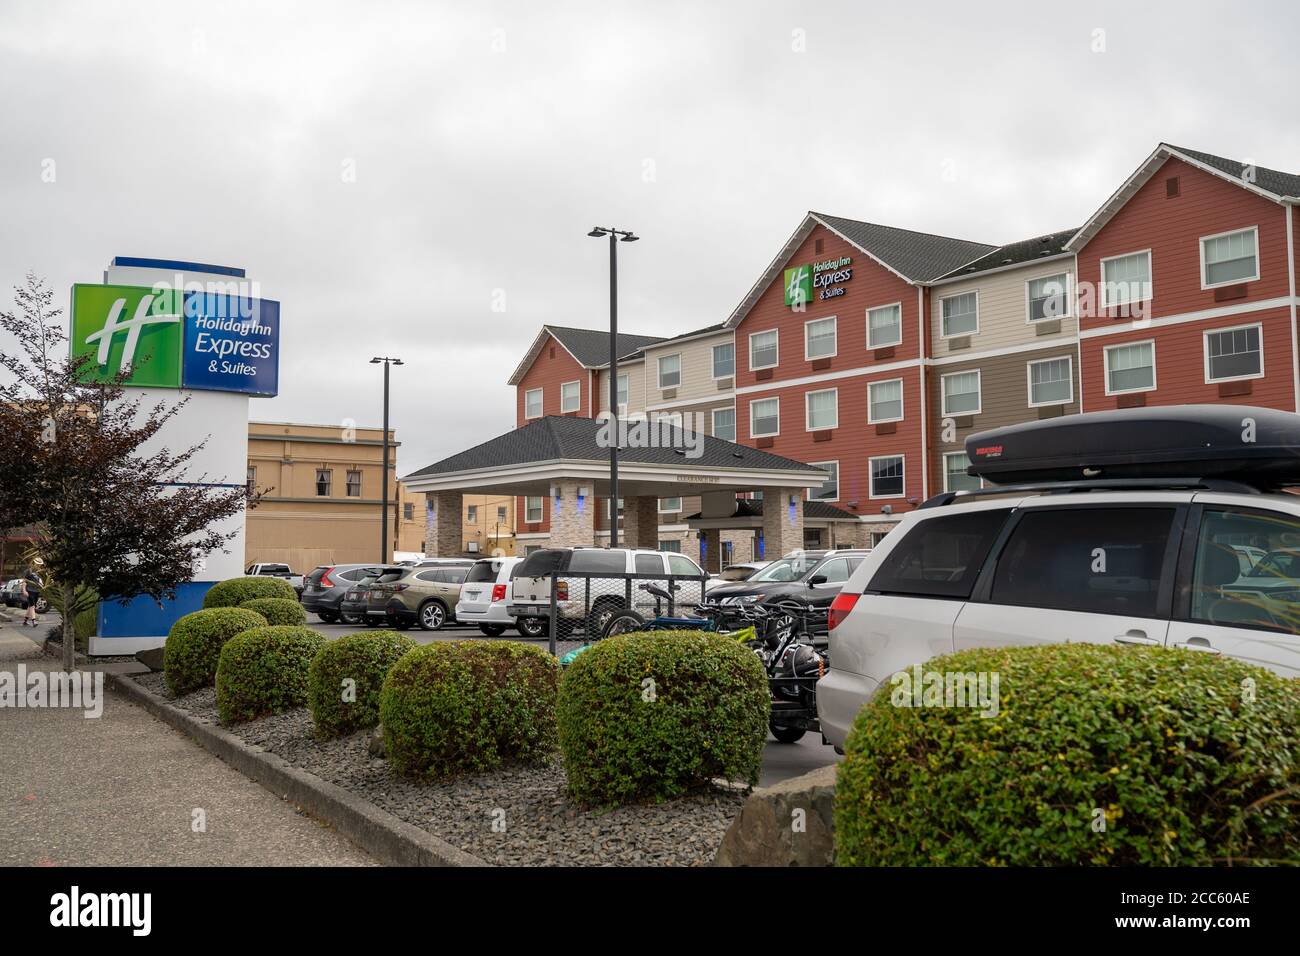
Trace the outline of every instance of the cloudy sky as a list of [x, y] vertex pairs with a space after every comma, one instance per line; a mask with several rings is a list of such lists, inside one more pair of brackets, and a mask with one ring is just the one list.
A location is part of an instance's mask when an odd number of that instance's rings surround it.
[[46, 277], [65, 309], [71, 283], [97, 280], [114, 254], [242, 265], [282, 307], [281, 396], [252, 402], [253, 418], [279, 421], [380, 423], [380, 372], [365, 361], [373, 354], [398, 355], [393, 406], [401, 475], [514, 426], [513, 391], [504, 382], [543, 322], [600, 328], [607, 323], [607, 250], [584, 234], [595, 223], [635, 229], [644, 241], [620, 247], [620, 324], [627, 331], [666, 335], [724, 320], [809, 209], [986, 242], [1003, 242], [1080, 224], [1161, 140], [1300, 172], [1300, 127], [1294, 118], [1300, 7], [1279, 3], [904, 3], [830, 2], [352, 3], [2, 2], [0, 11], [0, 283], [8, 291], [29, 268]]

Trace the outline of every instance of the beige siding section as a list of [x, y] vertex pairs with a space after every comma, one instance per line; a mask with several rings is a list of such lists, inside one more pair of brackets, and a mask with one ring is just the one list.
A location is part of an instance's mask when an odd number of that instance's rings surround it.
[[[645, 407], [652, 409], [668, 403], [681, 402], [712, 402], [716, 399], [731, 396], [731, 387], [721, 388], [713, 377], [712, 350], [715, 345], [732, 342], [733, 334], [729, 331], [713, 335], [645, 349]], [[681, 380], [673, 395], [658, 388], [658, 357], [681, 354]]]
[[[628, 413], [645, 412], [644, 387], [645, 365], [640, 361], [627, 364], [620, 364], [618, 371], [620, 375], [625, 374], [629, 376]], [[596, 373], [598, 393], [598, 402], [597, 407], [599, 411], [608, 411], [609, 374], [607, 370], [601, 370]]]
[[[1073, 297], [1073, 257], [1045, 262], [1030, 262], [1021, 267], [936, 286], [931, 289], [931, 313], [933, 357], [955, 356], [1008, 347], [1041, 344], [1072, 338], [1077, 334], [1077, 307], [1071, 298], [1071, 316], [1060, 318], [1060, 332], [1039, 336], [1037, 326], [1042, 324], [1028, 322], [1027, 282], [1033, 279], [1064, 273], [1069, 275]], [[978, 293], [978, 332], [971, 335], [969, 349], [950, 349], [950, 342], [942, 337], [942, 299], [973, 291]]]

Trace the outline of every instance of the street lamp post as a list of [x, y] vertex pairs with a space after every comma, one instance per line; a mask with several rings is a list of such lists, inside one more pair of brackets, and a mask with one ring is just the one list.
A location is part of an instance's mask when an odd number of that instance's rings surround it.
[[618, 358], [617, 337], [617, 241], [632, 242], [640, 239], [631, 232], [607, 227], [594, 227], [587, 235], [594, 238], [608, 236], [610, 261], [609, 410], [611, 427], [609, 496], [610, 530], [610, 548], [618, 546], [618, 429], [618, 381], [617, 362]]
[[370, 364], [384, 364], [383, 393], [383, 445], [381, 486], [382, 490], [381, 519], [381, 563], [386, 564], [390, 561], [388, 538], [389, 476], [389, 401], [390, 365], [404, 365], [401, 359], [388, 357], [375, 357], [370, 360]]

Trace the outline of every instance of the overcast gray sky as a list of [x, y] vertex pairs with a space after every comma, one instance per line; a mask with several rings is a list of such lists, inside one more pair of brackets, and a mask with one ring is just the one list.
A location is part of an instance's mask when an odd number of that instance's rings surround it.
[[543, 322], [603, 328], [607, 324], [607, 248], [583, 235], [595, 223], [635, 229], [644, 241], [620, 247], [620, 324], [627, 331], [666, 335], [724, 320], [809, 209], [987, 242], [1003, 242], [1080, 224], [1161, 140], [1300, 172], [1300, 126], [1296, 122], [1296, 3], [865, 3], [831, 2], [352, 3], [2, 2], [0, 21], [0, 302], [28, 268], [48, 278], [64, 308], [73, 281], [97, 281], [114, 254], [242, 265], [282, 307], [281, 395], [251, 404], [254, 419], [378, 425], [381, 373], [365, 361], [373, 354], [401, 355], [392, 401], [401, 475], [514, 426], [513, 391], [504, 382]]

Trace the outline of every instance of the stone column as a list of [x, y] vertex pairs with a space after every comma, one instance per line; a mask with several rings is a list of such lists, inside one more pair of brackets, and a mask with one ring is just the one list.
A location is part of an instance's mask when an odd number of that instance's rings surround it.
[[[775, 560], [793, 551], [803, 549], [804, 507], [804, 490], [799, 488], [764, 488], [763, 512], [764, 560]], [[795, 502], [792, 520], [790, 505], [791, 497]]]
[[657, 549], [659, 520], [658, 509], [658, 498], [651, 496], [624, 497], [623, 524], [620, 542], [624, 547], [636, 548]]
[[425, 527], [424, 550], [427, 557], [443, 557], [458, 556], [462, 553], [464, 545], [462, 538], [462, 492], [430, 492], [425, 495], [428, 507], [432, 508], [431, 522]]
[[561, 481], [556, 483], [548, 498], [550, 513], [550, 547], [590, 547], [595, 544], [594, 521], [595, 510], [603, 505], [603, 499], [597, 499], [592, 492], [594, 487], [589, 482]]
[[705, 529], [704, 534], [705, 552], [705, 561], [704, 570], [709, 573], [716, 574], [722, 570], [721, 553], [722, 537], [720, 529]]

